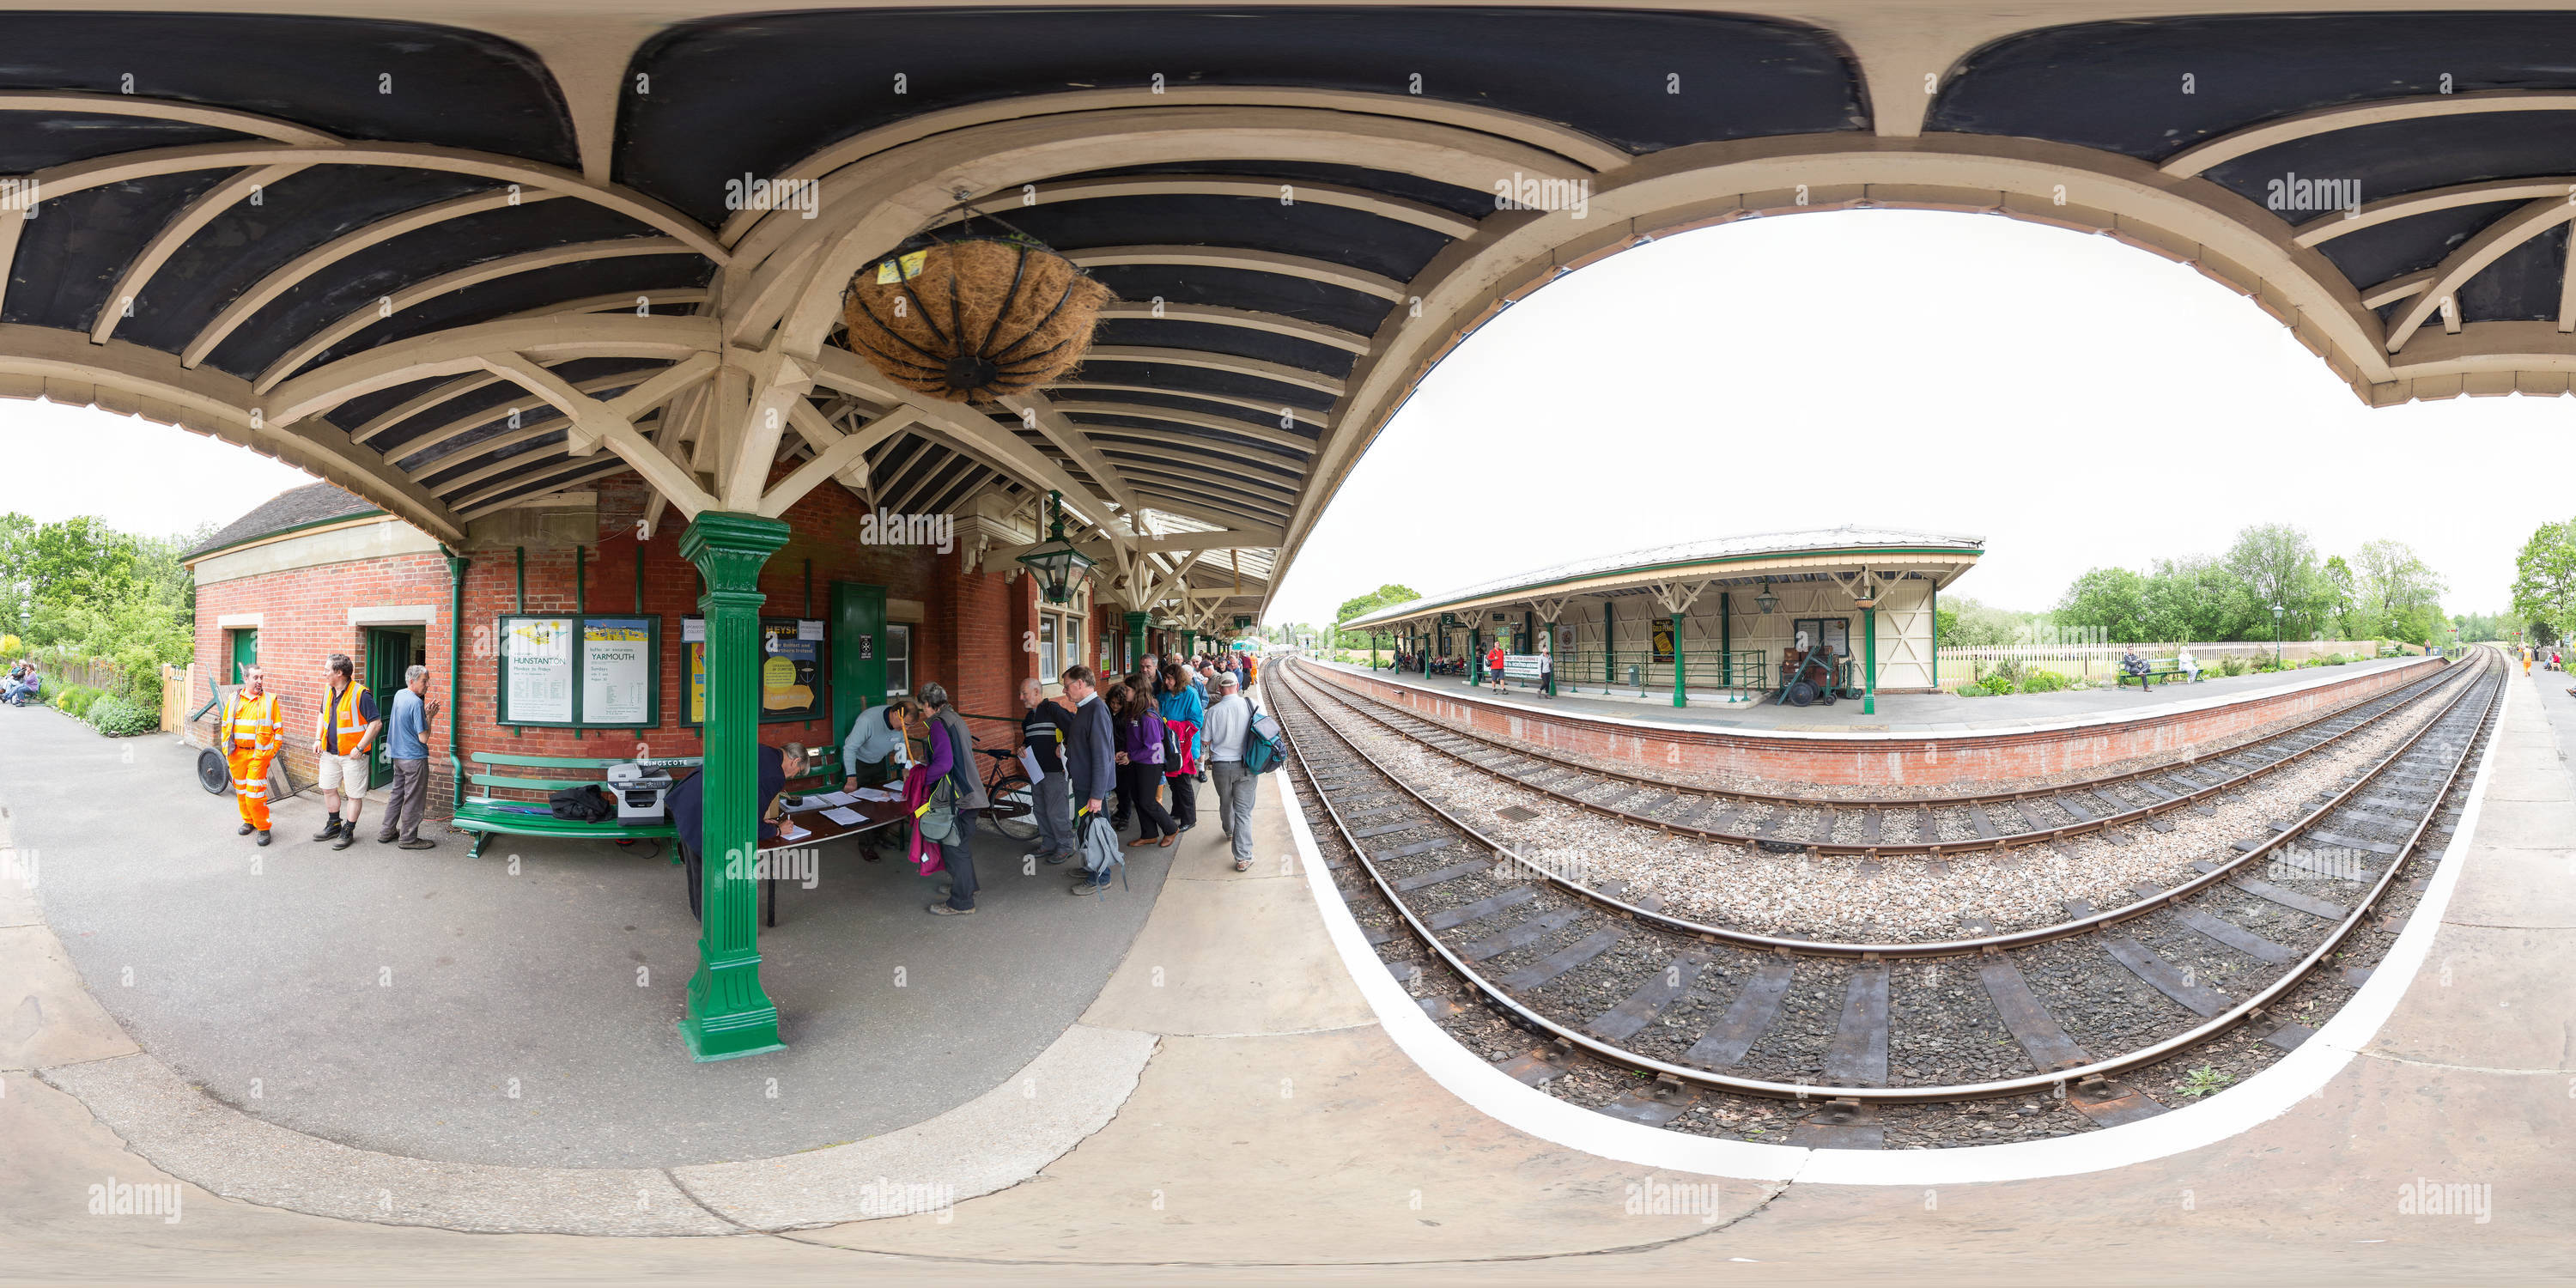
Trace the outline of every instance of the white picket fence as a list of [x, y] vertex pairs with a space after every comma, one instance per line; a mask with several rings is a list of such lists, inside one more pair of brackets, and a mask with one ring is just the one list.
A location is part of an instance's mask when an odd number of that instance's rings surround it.
[[[2001, 661], [2011, 661], [2084, 678], [2103, 679], [2115, 675], [2126, 650], [2134, 646], [2142, 657], [2152, 660], [2174, 657], [2184, 645], [2171, 643], [2111, 644], [2042, 643], [1990, 646], [1946, 646], [1937, 650], [1940, 680], [1944, 688], [1969, 683]], [[2335, 654], [2363, 657], [2376, 656], [2377, 642], [2363, 641], [2281, 641], [2278, 657], [2292, 663]], [[2205, 670], [2214, 670], [2219, 660], [2233, 655], [2251, 661], [2274, 657], [2275, 644], [2270, 641], [2232, 641], [2228, 642], [2192, 642], [2188, 646]]]

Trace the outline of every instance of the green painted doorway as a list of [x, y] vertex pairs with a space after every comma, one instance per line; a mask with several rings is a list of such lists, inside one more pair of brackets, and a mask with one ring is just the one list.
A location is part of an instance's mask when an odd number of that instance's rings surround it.
[[[376, 702], [380, 719], [390, 719], [393, 695], [401, 690], [409, 665], [426, 664], [421, 628], [370, 628], [367, 632], [362, 670], [363, 682]], [[370, 768], [368, 784], [370, 788], [386, 786], [392, 779], [387, 731], [381, 731], [369, 749]]]
[[243, 628], [230, 631], [230, 683], [237, 686], [244, 683], [244, 672], [257, 664], [257, 628]]
[[885, 703], [887, 696], [887, 668], [886, 589], [881, 586], [835, 581], [830, 586], [830, 616], [828, 630], [832, 727], [835, 746], [846, 739], [857, 717], [868, 707]]

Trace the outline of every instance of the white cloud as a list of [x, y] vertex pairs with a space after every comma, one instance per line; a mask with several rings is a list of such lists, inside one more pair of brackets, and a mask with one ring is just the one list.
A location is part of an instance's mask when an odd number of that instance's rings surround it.
[[204, 523], [227, 524], [281, 491], [317, 481], [305, 472], [235, 445], [167, 426], [87, 408], [36, 401], [0, 400], [0, 511], [17, 511], [48, 522], [85, 514], [97, 515], [117, 529], [158, 536], [185, 533]]
[[1397, 580], [1426, 593], [1582, 556], [1698, 537], [1843, 524], [1881, 524], [1986, 536], [1989, 553], [1957, 593], [2012, 607], [2045, 608], [2085, 568], [2220, 550], [2247, 523], [2284, 520], [2306, 528], [2327, 554], [2384, 536], [2410, 542], [2450, 583], [2446, 609], [2505, 606], [2513, 555], [2536, 524], [2575, 512], [2562, 478], [2523, 463], [2565, 431], [2567, 404], [2539, 398], [2465, 399], [2372, 410], [2255, 305], [2194, 270], [2104, 238], [1987, 216], [1871, 210], [1763, 219], [1671, 237], [1567, 276], [1503, 313], [1435, 369], [1360, 463], [1290, 570], [1270, 619], [1324, 621], [1342, 600]]

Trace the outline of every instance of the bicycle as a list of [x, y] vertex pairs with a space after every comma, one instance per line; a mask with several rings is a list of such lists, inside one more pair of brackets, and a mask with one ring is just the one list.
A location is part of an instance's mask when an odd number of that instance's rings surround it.
[[983, 815], [1004, 835], [1018, 841], [1036, 840], [1040, 833], [1032, 783], [1020, 767], [1017, 752], [1004, 749], [978, 748], [982, 754], [992, 758], [985, 780], [986, 794], [990, 803]]

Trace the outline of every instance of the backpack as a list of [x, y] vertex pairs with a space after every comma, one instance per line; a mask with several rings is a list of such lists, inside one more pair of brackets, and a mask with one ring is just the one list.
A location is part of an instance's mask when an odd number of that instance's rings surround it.
[[1283, 763], [1285, 752], [1276, 722], [1266, 716], [1254, 705], [1244, 735], [1242, 763], [1247, 772], [1256, 776], [1270, 772]]
[[552, 817], [563, 820], [585, 822], [602, 822], [614, 816], [616, 808], [596, 784], [584, 784], [550, 793], [549, 801]]
[[1106, 874], [1114, 868], [1124, 877], [1124, 849], [1115, 830], [1101, 811], [1082, 814], [1076, 821], [1077, 848], [1084, 871], [1105, 882]]
[[917, 824], [924, 840], [935, 845], [954, 843], [957, 839], [956, 793], [948, 775], [943, 775], [931, 784], [923, 803], [916, 811]]

